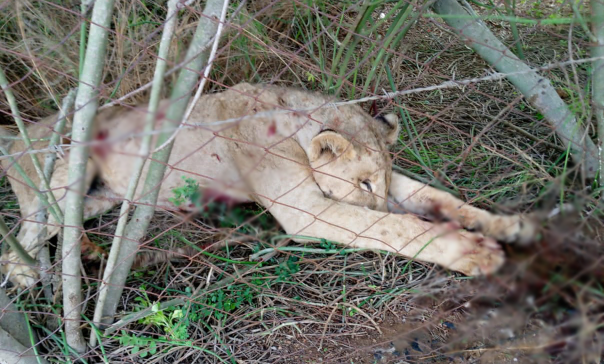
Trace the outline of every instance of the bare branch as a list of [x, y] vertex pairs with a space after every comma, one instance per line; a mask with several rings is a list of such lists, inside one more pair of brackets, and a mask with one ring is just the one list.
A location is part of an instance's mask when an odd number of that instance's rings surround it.
[[192, 101], [189, 105], [183, 118], [176, 131], [162, 144], [153, 151], [154, 153], [163, 149], [174, 140], [179, 132], [187, 122], [194, 107], [200, 97], [209, 75], [210, 70], [214, 61], [222, 30], [225, 19], [229, 1], [225, 1], [223, 6], [219, 24], [216, 33], [208, 61], [204, 69], [203, 76]]
[[528, 102], [540, 112], [551, 125], [566, 147], [570, 149], [574, 162], [583, 165], [585, 176], [593, 178], [598, 170], [598, 155], [595, 145], [564, 102], [559, 96], [549, 80], [541, 76], [527, 65], [509, 50], [489, 29], [476, 19], [468, 19], [469, 10], [464, 8], [455, 0], [438, 0], [433, 6], [434, 12], [443, 16], [445, 21], [459, 33], [461, 38], [492, 66], [502, 73], [508, 73], [522, 71], [522, 76], [507, 76], [508, 80], [525, 96]]

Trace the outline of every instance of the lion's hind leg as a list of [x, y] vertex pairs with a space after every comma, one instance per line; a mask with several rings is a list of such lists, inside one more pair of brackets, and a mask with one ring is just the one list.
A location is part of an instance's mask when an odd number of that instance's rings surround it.
[[[40, 249], [51, 239], [59, 233], [62, 227], [61, 223], [57, 221], [54, 215], [49, 213], [47, 223], [43, 225], [36, 219], [41, 204], [38, 197], [32, 192], [20, 186], [16, 191], [22, 214], [19, 233], [17, 239], [24, 249], [35, 259]], [[0, 258], [2, 263], [1, 270], [15, 284], [22, 287], [27, 287], [36, 283], [39, 275], [36, 267], [29, 266], [22, 261], [15, 252], [9, 251]], [[106, 188], [97, 191], [93, 190], [84, 198], [84, 219], [95, 216], [110, 209], [118, 202], [111, 194]], [[51, 190], [60, 208], [64, 212], [65, 196], [67, 189], [68, 166], [66, 161], [58, 160], [50, 184]], [[85, 189], [89, 191], [96, 173], [96, 169], [93, 162], [89, 160], [85, 184]], [[92, 253], [100, 253], [99, 248], [87, 244], [90, 240], [83, 234], [83, 247], [85, 252]], [[14, 173], [10, 173], [12, 185], [23, 182], [17, 180], [20, 176]], [[39, 235], [45, 232], [44, 236]]]

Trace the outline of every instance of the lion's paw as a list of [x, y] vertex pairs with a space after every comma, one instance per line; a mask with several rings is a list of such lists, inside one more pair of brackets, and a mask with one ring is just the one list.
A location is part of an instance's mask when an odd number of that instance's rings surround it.
[[17, 254], [11, 251], [1, 257], [2, 264], [0, 268], [4, 276], [8, 276], [10, 281], [17, 287], [26, 288], [35, 285], [39, 278], [39, 274], [35, 268], [28, 265], [19, 258]]
[[528, 216], [518, 215], [514, 215], [510, 216], [498, 216], [491, 221], [487, 226], [484, 226], [483, 232], [488, 236], [502, 242], [511, 243], [527, 244], [536, 240], [539, 234], [539, 225], [536, 219]]
[[493, 238], [487, 237], [481, 234], [462, 230], [454, 235], [455, 240], [450, 248], [454, 251], [450, 252], [454, 258], [449, 267], [454, 270], [471, 276], [488, 275], [497, 271], [503, 264], [505, 260], [505, 255], [500, 246]]

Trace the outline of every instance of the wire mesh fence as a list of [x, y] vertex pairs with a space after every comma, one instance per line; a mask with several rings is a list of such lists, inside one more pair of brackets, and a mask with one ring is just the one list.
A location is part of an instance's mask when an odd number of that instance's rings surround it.
[[[3, 96], [0, 101], [2, 277], [0, 329], [0, 357], [9, 362], [315, 363], [447, 362], [598, 363], [602, 361], [602, 233], [598, 137], [604, 130], [600, 87], [603, 9], [599, 1], [350, 1], [126, 1], [64, 2], [19, 0], [0, 2], [0, 62]], [[106, 36], [106, 48], [96, 46], [93, 29]], [[99, 61], [96, 85], [85, 67]], [[91, 106], [97, 117], [88, 125], [83, 114]], [[112, 10], [100, 24], [102, 4]]]

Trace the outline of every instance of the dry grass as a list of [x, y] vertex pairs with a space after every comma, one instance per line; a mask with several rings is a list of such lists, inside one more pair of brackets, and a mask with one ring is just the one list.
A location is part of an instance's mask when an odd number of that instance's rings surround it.
[[[183, 296], [186, 303], [168, 311], [169, 332], [157, 314], [145, 322], [133, 322], [85, 355], [87, 362], [207, 362], [372, 363], [377, 362], [542, 363], [601, 362], [604, 289], [601, 212], [596, 206], [592, 189], [584, 186], [567, 160], [551, 129], [508, 83], [502, 81], [476, 84], [365, 105], [365, 110], [405, 112], [408, 127], [394, 153], [396, 164], [425, 179], [457, 191], [463, 198], [485, 208], [507, 212], [546, 211], [563, 202], [575, 203], [579, 211], [550, 220], [541, 243], [529, 248], [505, 247], [511, 258], [504, 271], [491, 278], [470, 280], [435, 267], [409, 261], [391, 255], [370, 253], [322, 254], [303, 252], [283, 252], [254, 269], [232, 261], [247, 261], [249, 255], [273, 244], [281, 231], [269, 215], [252, 204], [227, 213], [218, 206], [201, 216], [179, 216], [179, 212], [157, 212], [144, 247], [149, 250], [170, 250], [184, 246], [179, 236], [204, 247], [227, 240], [228, 247], [212, 251], [229, 262], [199, 254], [133, 272], [123, 296], [120, 312], [128, 313], [155, 302]], [[325, 74], [332, 66], [335, 40], [342, 43], [359, 10], [348, 2], [282, 2], [256, 1], [240, 9], [228, 30], [211, 77], [209, 91], [217, 91], [242, 81], [268, 82], [325, 91]], [[23, 114], [32, 122], [57, 110], [53, 98], [60, 98], [76, 84], [79, 54], [77, 4], [69, 2], [59, 7], [52, 3], [23, 1], [20, 16], [12, 2], [0, 3], [0, 63], [11, 80]], [[440, 84], [447, 80], [483, 76], [490, 68], [437, 19], [422, 17], [382, 65], [389, 67], [397, 90]], [[164, 8], [154, 1], [117, 2], [102, 98], [109, 101], [135, 90], [150, 81]], [[580, 27], [547, 26], [520, 26], [525, 57], [533, 65], [586, 57], [587, 43]], [[39, 351], [56, 361], [64, 361], [66, 353], [57, 323], [58, 302], [44, 302], [37, 290], [19, 298], [41, 340]], [[345, 98], [359, 98], [377, 50], [390, 24], [385, 23], [360, 39], [339, 94]], [[587, 66], [583, 64], [545, 72], [583, 121], [590, 124]], [[108, 249], [117, 218], [117, 210], [86, 222], [90, 238]], [[171, 67], [182, 57], [197, 16], [189, 10], [183, 17], [172, 47]], [[86, 315], [91, 318], [100, 267], [92, 263], [86, 265]], [[557, 14], [549, 4], [519, 1], [517, 15], [532, 18]], [[4, 178], [0, 191], [1, 212], [17, 221], [18, 208]], [[507, 22], [486, 21], [496, 34], [509, 42], [514, 41]], [[378, 94], [392, 88], [384, 71], [370, 86]], [[0, 124], [11, 124], [3, 98], [0, 102]], [[131, 349], [147, 350], [154, 344], [158, 352], [143, 359]], [[134, 103], [147, 99], [146, 91], [124, 101]], [[292, 244], [288, 246], [315, 248], [316, 244]], [[389, 3], [375, 12], [386, 12], [394, 6]], [[570, 14], [566, 2], [560, 14]]]

